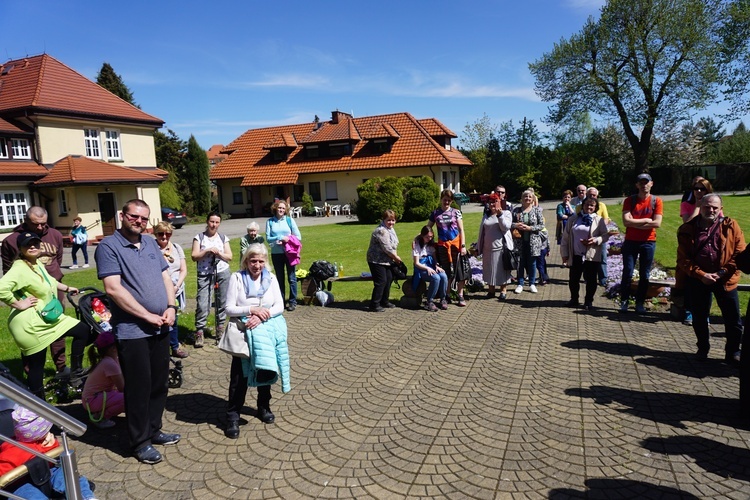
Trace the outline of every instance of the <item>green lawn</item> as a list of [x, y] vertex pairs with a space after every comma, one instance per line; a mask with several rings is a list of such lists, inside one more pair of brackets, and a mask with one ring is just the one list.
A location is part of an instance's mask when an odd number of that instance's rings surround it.
[[[337, 224], [301, 227], [303, 238], [302, 267], [306, 269], [315, 260], [325, 260], [342, 263], [345, 275], [358, 275], [369, 270], [365, 258], [373, 225], [364, 225], [353, 222], [346, 222]], [[656, 259], [670, 274], [674, 272], [676, 256], [676, 232], [681, 220], [679, 216], [679, 201], [669, 201], [664, 204], [665, 215], [662, 227], [658, 233]], [[20, 375], [20, 364], [17, 347], [7, 330], [7, 317], [10, 311], [8, 307], [0, 307], [0, 328], [5, 334], [0, 336], [0, 361]], [[372, 282], [335, 283], [333, 290], [336, 302], [361, 302], [363, 307], [369, 298], [372, 288]], [[736, 219], [744, 230], [750, 231], [750, 196], [729, 196], [724, 198], [724, 210], [726, 215]], [[406, 262], [410, 263], [411, 240], [417, 235], [424, 223], [398, 223], [395, 227], [400, 241], [399, 254]], [[102, 288], [94, 269], [87, 269], [66, 275], [65, 283], [77, 287], [92, 286]], [[468, 213], [463, 217], [468, 243], [476, 241], [482, 213]], [[191, 332], [194, 325], [194, 313], [188, 312], [179, 316], [180, 335], [184, 338]], [[187, 297], [196, 297], [195, 263], [188, 259], [188, 278], [186, 282]], [[610, 214], [621, 227], [620, 205], [608, 206]], [[234, 254], [239, 257], [239, 238], [234, 238], [231, 243]], [[743, 314], [750, 297], [745, 293], [740, 293]], [[52, 363], [48, 362], [48, 374], [52, 375], [54, 370]], [[236, 271], [239, 265], [237, 256], [231, 268]], [[546, 211], [547, 218], [554, 217], [553, 211]], [[750, 282], [750, 277], [743, 275], [742, 282]], [[399, 292], [394, 289], [394, 298], [398, 298]], [[73, 309], [69, 308], [66, 313], [74, 315]], [[553, 222], [548, 220], [548, 226], [553, 227]], [[213, 321], [212, 315], [208, 321]]]

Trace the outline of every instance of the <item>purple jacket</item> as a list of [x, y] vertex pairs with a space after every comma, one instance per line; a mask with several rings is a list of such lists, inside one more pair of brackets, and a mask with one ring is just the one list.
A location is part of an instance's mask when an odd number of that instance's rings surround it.
[[300, 240], [293, 234], [289, 236], [288, 241], [284, 245], [284, 250], [288, 261], [291, 266], [294, 266], [300, 263], [301, 245], [302, 247]]

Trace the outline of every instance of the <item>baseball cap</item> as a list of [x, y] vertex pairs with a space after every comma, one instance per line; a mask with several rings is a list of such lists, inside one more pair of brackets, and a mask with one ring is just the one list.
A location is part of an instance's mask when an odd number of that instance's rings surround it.
[[20, 247], [27, 247], [33, 240], [42, 241], [38, 234], [30, 232], [25, 232], [20, 234], [17, 240], [17, 245], [20, 249]]
[[637, 181], [646, 180], [650, 182], [652, 181], [652, 179], [650, 175], [646, 173], [642, 173], [637, 176]]

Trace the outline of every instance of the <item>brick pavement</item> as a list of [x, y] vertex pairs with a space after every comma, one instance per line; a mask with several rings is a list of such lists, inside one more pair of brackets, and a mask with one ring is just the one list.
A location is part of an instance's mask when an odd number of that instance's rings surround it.
[[[333, 308], [301, 307], [288, 315], [293, 390], [283, 396], [275, 385], [271, 404], [277, 418], [275, 425], [264, 425], [254, 418], [255, 395], [251, 389], [238, 441], [223, 437], [223, 417], [230, 359], [212, 346], [193, 351], [185, 363], [185, 385], [170, 391], [164, 429], [183, 434], [182, 442], [163, 449], [165, 461], [155, 466], [141, 465], [128, 455], [123, 417], [109, 430], [90, 429], [76, 444], [80, 472], [95, 480], [99, 499], [273, 498], [653, 498], [750, 498], [750, 422], [737, 420], [738, 382], [735, 371], [721, 363], [723, 339], [714, 339], [709, 362], [693, 361], [694, 339], [691, 329], [670, 320], [667, 313], [619, 316], [611, 302], [597, 296], [593, 314], [563, 307], [569, 296], [556, 249], [552, 252], [551, 283], [536, 294], [511, 295], [505, 304], [476, 295], [466, 307], [435, 313], [400, 309], [380, 314], [363, 311], [363, 303], [337, 303]], [[79, 405], [68, 410], [83, 419]]]

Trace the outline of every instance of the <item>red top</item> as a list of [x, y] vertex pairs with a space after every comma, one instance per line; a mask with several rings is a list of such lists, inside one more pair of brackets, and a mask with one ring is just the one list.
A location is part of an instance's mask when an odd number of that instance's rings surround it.
[[[663, 215], [663, 204], [661, 198], [655, 196], [655, 208], [652, 209], [652, 195], [649, 195], [646, 199], [642, 200], [636, 196], [636, 203], [632, 207], [633, 197], [631, 196], [624, 199], [622, 213], [629, 212], [634, 219], [641, 219], [648, 218], [652, 219], [657, 215]], [[649, 241], [656, 241], [656, 228], [647, 229], [643, 229], [628, 227], [626, 229], [625, 240], [630, 241], [638, 241], [642, 242]]]

